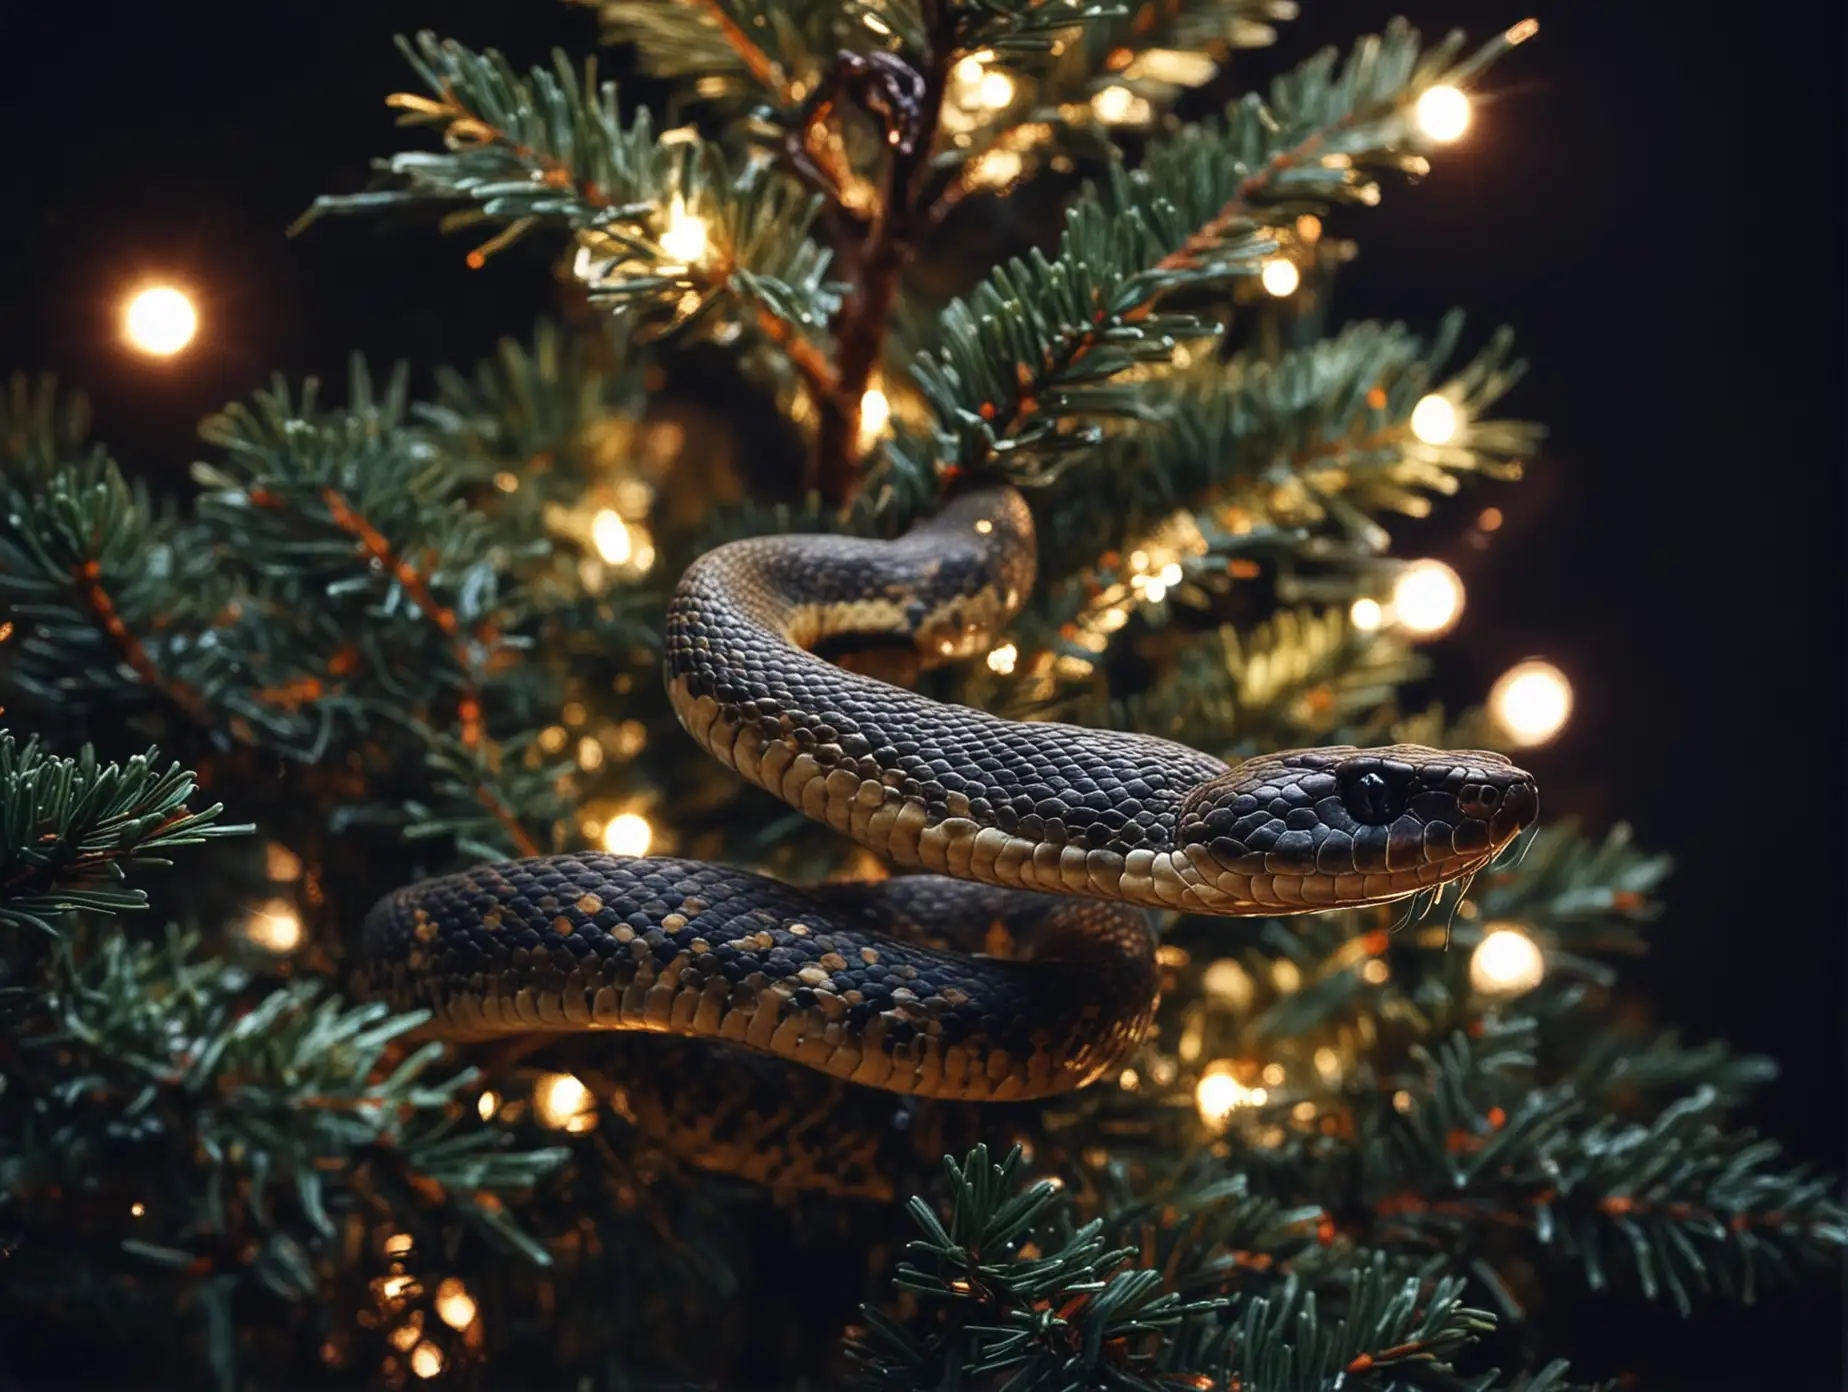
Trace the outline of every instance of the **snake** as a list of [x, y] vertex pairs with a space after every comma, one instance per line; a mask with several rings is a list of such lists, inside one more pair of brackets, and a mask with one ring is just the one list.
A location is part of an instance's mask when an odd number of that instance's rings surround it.
[[[984, 656], [1024, 608], [1038, 570], [1034, 514], [1018, 488], [986, 486], [957, 494], [895, 538], [810, 533], [751, 536], [705, 551], [683, 571], [667, 605], [662, 664], [668, 699], [683, 730], [721, 765], [886, 861], [899, 872], [863, 882], [799, 886], [729, 865], [677, 858], [576, 852], [485, 863], [393, 891], [368, 913], [362, 934], [363, 990], [428, 1016], [428, 1030], [462, 1043], [510, 1035], [653, 1035], [702, 1044], [695, 1063], [676, 1069], [635, 1061], [627, 1109], [673, 1135], [696, 1164], [787, 1177], [819, 1172], [800, 1127], [866, 1093], [989, 1104], [1049, 1098], [1108, 1076], [1146, 1036], [1159, 1000], [1158, 922], [1163, 915], [1289, 916], [1394, 903], [1475, 876], [1538, 817], [1537, 781], [1500, 753], [1403, 744], [1287, 749], [1231, 762], [1151, 734], [1005, 716], [937, 699], [825, 655], [846, 640], [909, 650], [920, 671]], [[860, 1145], [848, 1168], [863, 1177], [878, 1166], [877, 1144]]]

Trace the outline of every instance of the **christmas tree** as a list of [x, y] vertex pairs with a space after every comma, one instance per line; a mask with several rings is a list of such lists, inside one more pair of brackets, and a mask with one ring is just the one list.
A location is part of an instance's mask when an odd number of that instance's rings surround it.
[[[1534, 26], [1432, 42], [1399, 23], [1228, 101], [1242, 58], [1294, 15], [1288, 0], [586, 1], [628, 77], [620, 91], [572, 56], [529, 70], [435, 35], [406, 40], [405, 143], [369, 190], [320, 199], [300, 234], [326, 236], [328, 215], [439, 215], [478, 266], [517, 244], [557, 258], [559, 313], [413, 400], [408, 370], [356, 362], [342, 387], [282, 380], [208, 419], [190, 497], [159, 499], [92, 439], [81, 397], [20, 376], [0, 406], [0, 1369], [33, 1385], [141, 1384], [156, 1363], [198, 1386], [1564, 1389], [1604, 1375], [1571, 1367], [1573, 1294], [1655, 1300], [1708, 1327], [1733, 1305], [1819, 1278], [1844, 1240], [1836, 1189], [1730, 1119], [1774, 1066], [1659, 1029], [1617, 992], [1610, 962], [1645, 947], [1669, 867], [1624, 832], [1544, 821], [1466, 887], [1388, 905], [1275, 917], [1160, 914], [1159, 1007], [1140, 1043], [1091, 1085], [1036, 1101], [946, 1102], [853, 1085], [759, 1052], [670, 1035], [556, 1031], [459, 1042], [364, 989], [362, 926], [372, 905], [410, 883], [513, 857], [602, 852], [738, 866], [827, 897], [905, 871], [757, 788], [689, 740], [661, 677], [669, 601], [690, 564], [732, 540], [782, 533], [896, 539], [975, 487], [1019, 489], [1039, 543], [1025, 605], [975, 653], [925, 667], [908, 646], [848, 644], [828, 657], [943, 704], [1174, 740], [1224, 761], [1347, 744], [1521, 750], [1557, 732], [1570, 693], [1545, 662], [1513, 668], [1480, 708], [1453, 713], [1407, 701], [1461, 599], [1450, 570], [1396, 553], [1388, 525], [1523, 474], [1542, 433], [1497, 411], [1521, 371], [1510, 336], [1410, 305], [1425, 325], [1330, 322], [1330, 292], [1381, 196], [1410, 196]], [[772, 1151], [750, 1129], [773, 1113], [802, 1120]]]

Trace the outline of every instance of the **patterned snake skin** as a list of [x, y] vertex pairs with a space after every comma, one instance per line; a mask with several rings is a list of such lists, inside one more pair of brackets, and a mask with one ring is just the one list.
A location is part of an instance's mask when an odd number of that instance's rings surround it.
[[[667, 612], [665, 676], [676, 715], [700, 744], [737, 773], [897, 864], [933, 872], [862, 885], [799, 889], [720, 865], [582, 853], [492, 864], [402, 889], [379, 904], [366, 921], [362, 990], [433, 1014], [434, 1029], [458, 1040], [530, 1032], [648, 1031], [730, 1043], [857, 1085], [921, 1097], [991, 1101], [1049, 1096], [1100, 1078], [1142, 1038], [1157, 997], [1151, 909], [1210, 915], [1280, 915], [1390, 902], [1474, 875], [1536, 818], [1535, 780], [1499, 754], [1402, 746], [1291, 751], [1228, 764], [1152, 736], [998, 718], [847, 671], [810, 650], [839, 636], [908, 642], [928, 665], [984, 653], [1026, 599], [1037, 563], [1031, 513], [1013, 490], [970, 492], [894, 542], [819, 536], [755, 537], [710, 551], [684, 574]], [[629, 1092], [628, 1109], [675, 1133], [694, 1162], [759, 1173], [770, 1136], [800, 1172], [799, 1097], [744, 1124], [686, 1102], [698, 1090], [682, 1076], [677, 1086], [644, 1077]], [[822, 1080], [794, 1092], [815, 1102]]]

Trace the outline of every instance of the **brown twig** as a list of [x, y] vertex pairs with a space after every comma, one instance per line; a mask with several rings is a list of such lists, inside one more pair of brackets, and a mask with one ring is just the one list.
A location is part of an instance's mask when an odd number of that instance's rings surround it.
[[102, 581], [100, 561], [90, 557], [73, 570], [72, 577], [92, 616], [102, 630], [115, 644], [123, 660], [143, 683], [168, 699], [196, 724], [209, 727], [215, 723], [210, 709], [202, 697], [189, 686], [161, 673], [142, 644], [128, 628]]
[[[1264, 165], [1241, 181], [1233, 196], [1201, 228], [1189, 235], [1181, 247], [1161, 258], [1152, 269], [1158, 272], [1195, 267], [1201, 253], [1211, 249], [1230, 229], [1248, 215], [1251, 202], [1278, 174], [1314, 158], [1329, 131], [1316, 131], [1294, 147], [1275, 153]], [[1099, 345], [1108, 314], [1100, 307], [1094, 318], [1095, 327], [1075, 337], [1067, 353], [1038, 380], [1043, 382], [1054, 373], [1068, 370]], [[1038, 396], [1028, 389], [1018, 399], [1011, 414], [1010, 431], [1039, 408]], [[1124, 323], [1139, 323], [1153, 314], [1158, 300], [1150, 299], [1124, 315]], [[979, 410], [985, 420], [999, 419], [1003, 408], [1000, 402], [985, 402]], [[1340, 131], [1350, 122], [1351, 116], [1336, 123], [1329, 130]]]
[[774, 91], [781, 103], [789, 104], [796, 100], [780, 66], [765, 54], [716, 0], [688, 0], [692, 4], [710, 17], [751, 74], [761, 85]]
[[837, 388], [821, 402], [821, 421], [817, 446], [816, 485], [824, 504], [843, 510], [851, 500], [857, 483], [855, 467], [862, 401], [874, 370], [881, 359], [902, 271], [914, 254], [929, 216], [920, 199], [939, 125], [956, 33], [956, 10], [942, 0], [932, 0], [924, 6], [929, 47], [922, 60], [924, 87], [917, 128], [908, 144], [896, 147], [888, 164], [886, 185], [856, 288], [843, 307], [837, 337]]

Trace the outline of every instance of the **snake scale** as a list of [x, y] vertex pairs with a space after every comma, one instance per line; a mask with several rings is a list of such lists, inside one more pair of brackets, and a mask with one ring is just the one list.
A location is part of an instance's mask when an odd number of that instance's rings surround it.
[[[817, 1109], [849, 1109], [862, 1088], [914, 1097], [994, 1102], [1051, 1096], [1105, 1076], [1144, 1035], [1158, 997], [1152, 910], [1227, 916], [1294, 914], [1396, 901], [1475, 874], [1536, 818], [1536, 782], [1498, 753], [1403, 746], [1295, 750], [1227, 763], [1148, 734], [1001, 719], [848, 670], [813, 651], [840, 637], [910, 643], [925, 666], [983, 654], [1025, 602], [1037, 571], [1033, 516], [1016, 490], [969, 491], [894, 541], [804, 534], [749, 538], [708, 551], [684, 572], [667, 610], [664, 677], [678, 720], [704, 749], [741, 776], [912, 873], [866, 884], [801, 888], [713, 863], [581, 853], [493, 863], [400, 889], [373, 908], [364, 928], [362, 979], [371, 994], [431, 1013], [434, 1032], [460, 1040], [543, 1032], [640, 1031], [727, 1046], [683, 1069], [634, 1068], [629, 1103], [698, 1163], [797, 1182], [815, 1167], [799, 1132]], [[769, 1083], [749, 1053], [801, 1066]], [[848, 1167], [863, 1178], [880, 1160], [869, 1140]], [[728, 1087], [757, 1091], [749, 1108], [725, 1106]]]

